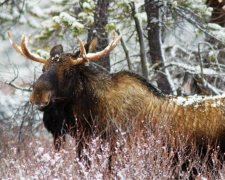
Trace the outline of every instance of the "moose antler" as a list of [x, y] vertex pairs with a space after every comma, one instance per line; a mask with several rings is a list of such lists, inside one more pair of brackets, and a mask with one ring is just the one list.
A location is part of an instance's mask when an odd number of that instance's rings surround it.
[[87, 53], [86, 55], [86, 53], [83, 42], [79, 39], [80, 45], [80, 57], [75, 60], [72, 60], [72, 64], [74, 65], [78, 65], [79, 64], [84, 63], [88, 60], [93, 61], [97, 60], [107, 55], [115, 48], [117, 44], [120, 40], [122, 36], [121, 35], [117, 37], [115, 37], [115, 33], [113, 33], [112, 41], [110, 42], [106, 48], [101, 51], [94, 53]]
[[25, 37], [24, 34], [21, 38], [21, 42], [19, 47], [13, 40], [12, 35], [9, 31], [7, 34], [8, 34], [8, 37], [11, 44], [13, 48], [23, 56], [31, 60], [41, 63], [45, 63], [47, 59], [45, 59], [31, 53], [28, 49], [26, 44], [28, 43], [28, 37]]

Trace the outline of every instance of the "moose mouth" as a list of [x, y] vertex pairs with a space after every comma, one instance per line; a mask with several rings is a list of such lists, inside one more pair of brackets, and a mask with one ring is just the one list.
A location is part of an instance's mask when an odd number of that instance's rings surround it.
[[56, 97], [58, 98], [52, 98], [52, 99], [47, 102], [49, 103], [45, 103], [37, 104], [35, 105], [38, 110], [44, 112], [42, 111], [47, 111], [56, 105], [63, 104], [63, 103], [67, 103], [68, 101], [68, 99], [64, 98], [60, 97], [62, 98]]
[[52, 105], [52, 104], [53, 103], [49, 102], [45, 104], [41, 104], [37, 105], [36, 106], [39, 111], [45, 111], [49, 109]]
[[48, 105], [44, 106], [46, 105], [40, 105], [36, 108], [40, 111], [44, 111], [48, 109]]
[[50, 91], [44, 92], [35, 92], [33, 91], [30, 97], [30, 103], [34, 105], [34, 108], [40, 110], [40, 111], [44, 111], [50, 107], [52, 99], [51, 101], [51, 93]]
[[64, 97], [55, 97], [48, 94], [47, 95], [49, 96], [45, 96], [48, 98], [43, 98], [42, 101], [35, 101], [34, 97], [33, 99], [34, 96], [31, 96], [30, 101], [34, 106], [36, 110], [37, 108], [38, 110], [44, 112], [42, 111], [46, 111], [48, 110], [53, 106], [59, 104], [65, 103], [68, 102], [68, 99]]

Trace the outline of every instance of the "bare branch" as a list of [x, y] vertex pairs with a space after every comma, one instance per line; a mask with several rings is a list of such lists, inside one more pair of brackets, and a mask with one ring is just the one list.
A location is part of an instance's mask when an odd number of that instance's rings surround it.
[[22, 91], [31, 92], [32, 90], [31, 89], [23, 88], [17, 85], [12, 82], [5, 82], [5, 84], [9, 85], [14, 88]]
[[29, 89], [25, 88], [23, 88], [15, 84], [14, 82], [18, 77], [18, 73], [19, 75], [18, 71], [17, 67], [15, 72], [15, 68], [14, 71], [15, 76], [11, 81], [7, 82], [3, 82], [6, 84], [14, 88], [22, 91], [31, 92], [31, 91], [30, 87]]
[[[126, 58], [129, 71], [130, 70], [132, 70], [131, 59], [130, 61], [129, 51], [123, 39], [123, 36], [121, 39], [121, 44], [123, 48]], [[117, 33], [120, 35], [119, 29], [118, 31], [117, 29]]]
[[203, 83], [204, 87], [209, 89], [217, 95], [225, 94], [224, 93], [224, 91], [217, 88], [212, 85], [204, 79], [203, 78]]

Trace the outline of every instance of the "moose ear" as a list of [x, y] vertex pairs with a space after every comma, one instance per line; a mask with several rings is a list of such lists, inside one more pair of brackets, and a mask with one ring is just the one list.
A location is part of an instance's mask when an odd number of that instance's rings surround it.
[[89, 42], [85, 45], [85, 47], [87, 54], [89, 52], [90, 53], [94, 51], [97, 45], [97, 37], [94, 38]]
[[50, 56], [53, 57], [55, 57], [57, 55], [61, 55], [63, 52], [63, 47], [60, 43], [60, 45], [57, 45], [52, 48], [50, 52]]

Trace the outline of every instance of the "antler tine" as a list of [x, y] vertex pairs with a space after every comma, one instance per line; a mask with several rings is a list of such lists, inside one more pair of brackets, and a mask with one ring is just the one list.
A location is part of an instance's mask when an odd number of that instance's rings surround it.
[[114, 30], [112, 33], [112, 41], [114, 41], [116, 36], [116, 34]]
[[26, 57], [31, 60], [41, 63], [45, 63], [46, 61], [46, 59], [39, 57], [31, 53], [28, 49], [26, 45], [26, 42], [28, 42], [28, 39], [23, 35], [21, 38], [21, 42], [19, 47], [15, 42], [14, 42], [12, 38], [12, 35], [9, 31], [8, 34], [9, 40], [13, 48], [16, 49], [17, 53], [18, 52], [25, 57]]
[[78, 38], [80, 45], [80, 58], [81, 56], [84, 60], [84, 61], [88, 60], [86, 58], [86, 52], [83, 41], [82, 41]]
[[80, 57], [86, 56], [86, 52], [83, 41], [81, 41], [78, 37], [78, 39], [80, 46]]
[[45, 63], [47, 60], [43, 58], [39, 57], [36, 55], [32, 54], [29, 50], [26, 45], [27, 44], [29, 39], [27, 38], [23, 35], [21, 39], [21, 48], [23, 52], [25, 57], [27, 57], [27, 58], [40, 63]]
[[13, 48], [19, 53], [24, 56], [24, 52], [23, 54], [21, 47], [16, 44], [13, 40], [11, 32], [7, 32], [9, 40]]
[[84, 63], [87, 61], [86, 54], [86, 52], [83, 41], [81, 41], [78, 37], [78, 39], [80, 46], [80, 57], [78, 59], [74, 60], [72, 58], [72, 64], [76, 65]]
[[75, 65], [83, 63], [87, 61], [88, 60], [90, 60], [94, 61], [99, 59], [109, 54], [116, 46], [121, 39], [122, 36], [121, 35], [117, 37], [116, 38], [114, 34], [113, 35], [112, 41], [108, 44], [108, 46], [106, 48], [101, 51], [94, 53], [90, 53], [86, 54], [86, 57], [80, 57], [77, 59], [72, 61], [73, 64]]

